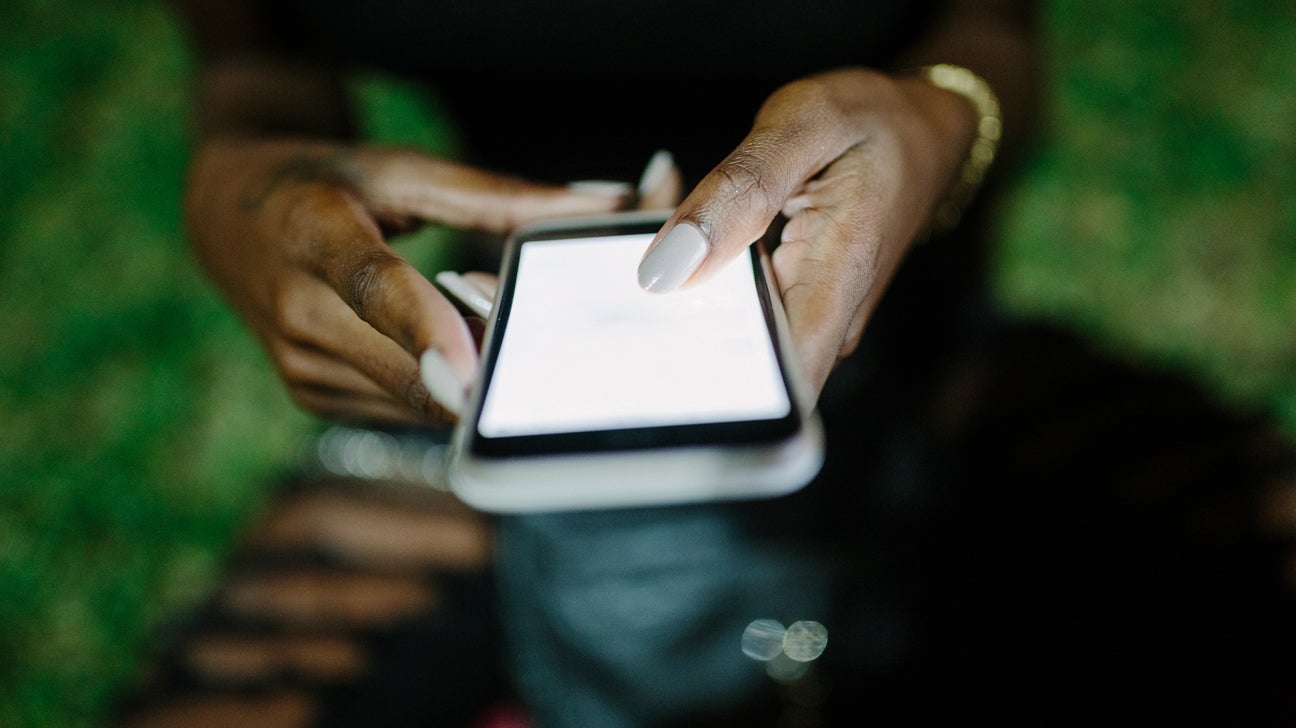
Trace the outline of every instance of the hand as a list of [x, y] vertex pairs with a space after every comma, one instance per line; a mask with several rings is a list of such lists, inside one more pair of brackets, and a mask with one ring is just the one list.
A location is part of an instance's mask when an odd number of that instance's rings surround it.
[[468, 327], [451, 303], [384, 241], [383, 227], [421, 220], [504, 233], [535, 217], [604, 213], [621, 207], [629, 192], [610, 185], [571, 188], [543, 186], [479, 171], [414, 152], [368, 148], [352, 149], [329, 143], [216, 139], [201, 146], [190, 171], [186, 200], [186, 223], [199, 259], [263, 343], [296, 403], [329, 418], [416, 423], [453, 420], [476, 367], [477, 351]]
[[977, 119], [973, 107], [962, 98], [919, 79], [896, 79], [864, 69], [846, 69], [815, 76], [786, 85], [771, 96], [758, 112], [751, 132], [733, 152], [698, 184], [659, 233], [639, 266], [639, 282], [645, 289], [662, 292], [706, 278], [764, 234], [781, 212], [787, 219], [772, 261], [805, 380], [816, 397], [837, 360], [856, 349], [867, 320], [911, 244], [922, 233], [971, 144]]
[[[498, 287], [498, 278], [493, 274], [475, 271], [459, 274], [453, 271], [440, 271], [435, 278], [436, 282], [465, 309], [465, 318], [480, 348], [483, 336]], [[637, 188], [635, 210], [671, 210], [677, 205], [682, 194], [682, 176], [671, 154], [663, 149], [653, 155], [643, 173]], [[600, 181], [572, 183], [578, 186], [618, 184]]]

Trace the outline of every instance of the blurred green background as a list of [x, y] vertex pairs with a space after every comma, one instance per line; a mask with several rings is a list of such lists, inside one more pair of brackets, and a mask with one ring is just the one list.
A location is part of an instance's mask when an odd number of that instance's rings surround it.
[[[178, 203], [190, 140], [187, 123], [190, 59], [176, 23], [158, 1], [10, 0], [0, 27], [0, 304], [6, 319], [0, 330], [0, 726], [101, 726], [117, 697], [130, 683], [158, 625], [204, 593], [217, 573], [221, 556], [317, 423], [293, 409], [262, 353], [194, 266], [183, 242]], [[1296, 5], [1289, 3], [1062, 1], [1047, 4], [1045, 15], [1048, 91], [1045, 132], [1004, 202], [993, 288], [1007, 315], [1057, 322], [1132, 363], [1192, 377], [1227, 407], [1270, 414], [1296, 441], [1296, 137], [1289, 132], [1296, 115]], [[432, 102], [392, 79], [367, 76], [352, 84], [372, 136], [453, 151], [453, 137]], [[411, 242], [412, 255], [436, 258], [440, 242], [435, 237]]]

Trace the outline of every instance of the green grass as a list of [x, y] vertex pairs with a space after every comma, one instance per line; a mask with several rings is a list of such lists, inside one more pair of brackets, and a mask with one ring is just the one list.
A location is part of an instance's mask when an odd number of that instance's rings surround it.
[[[9, 9], [0, 37], [0, 170], [0, 307], [8, 319], [0, 329], [0, 626], [0, 726], [97, 726], [132, 675], [157, 623], [201, 594], [211, 583], [230, 540], [260, 502], [275, 475], [291, 466], [301, 439], [313, 430], [314, 421], [294, 409], [259, 348], [197, 269], [183, 243], [177, 203], [191, 139], [187, 125], [189, 58], [177, 27], [158, 2], [56, 3], [27, 1]], [[390, 80], [370, 78], [357, 81], [363, 120], [378, 138], [445, 149], [454, 139], [417, 97]], [[430, 230], [403, 243], [411, 257], [428, 264], [438, 256], [445, 236]]]
[[0, 214], [5, 223], [0, 251], [0, 310], [7, 311], [0, 344], [0, 625], [0, 725], [94, 725], [131, 674], [150, 632], [167, 612], [193, 598], [209, 583], [224, 545], [257, 502], [260, 490], [307, 425], [268, 375], [264, 358], [187, 258], [176, 205], [189, 142], [185, 122], [187, 64], [182, 42], [168, 16], [150, 3], [61, 4], [28, 2], [6, 10], [0, 90], [3, 103]]
[[[0, 515], [0, 726], [101, 726], [114, 698], [129, 684], [159, 622], [202, 594], [216, 574], [223, 553], [316, 422], [294, 410], [258, 347], [193, 264], [183, 242], [177, 206], [190, 137], [186, 119], [189, 59], [175, 24], [156, 1], [17, 0], [6, 7], [0, 46], [0, 311]], [[1296, 9], [1281, 3], [1127, 3], [1066, 1], [1047, 8], [1051, 90], [1048, 133], [1006, 202], [995, 292], [1007, 311], [1076, 328], [1129, 360], [1189, 374], [1229, 404], [1271, 412], [1296, 435], [1296, 155], [1290, 121], [1296, 117], [1296, 88], [1288, 70], [1296, 52]], [[372, 77], [356, 80], [363, 121], [375, 137], [453, 151], [454, 138], [433, 105], [400, 83]], [[446, 235], [433, 230], [402, 244], [427, 266], [444, 254]]]
[[1051, 42], [1049, 128], [1040, 151], [1017, 184], [1001, 219], [995, 290], [1006, 308], [1020, 315], [1048, 319], [1080, 330], [1120, 357], [1195, 378], [1229, 405], [1273, 414], [1288, 433], [1296, 437], [1296, 135], [1291, 134], [1291, 120], [1296, 117], [1296, 80], [1290, 70], [1296, 54], [1296, 6], [1282, 3], [1055, 2], [1048, 16]]

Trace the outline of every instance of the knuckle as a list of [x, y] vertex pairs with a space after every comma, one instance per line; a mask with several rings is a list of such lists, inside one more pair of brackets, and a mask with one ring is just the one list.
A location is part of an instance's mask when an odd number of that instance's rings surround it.
[[815, 77], [807, 77], [794, 80], [776, 89], [761, 110], [782, 110], [790, 107], [796, 109], [804, 108], [809, 105], [827, 102], [830, 98], [830, 94], [827, 84]]
[[744, 210], [765, 211], [773, 207], [781, 207], [781, 197], [775, 189], [778, 183], [770, 178], [771, 160], [777, 153], [776, 147], [756, 138], [734, 152], [716, 169], [717, 187], [713, 199], [720, 207]]
[[302, 387], [311, 383], [308, 367], [302, 354], [293, 347], [284, 345], [272, 354], [281, 377], [290, 387]]
[[793, 81], [777, 89], [767, 100], [758, 114], [758, 123], [763, 122], [777, 121], [777, 125], [790, 135], [807, 133], [816, 128], [838, 128], [845, 120], [845, 114], [841, 100], [831, 84], [820, 78], [811, 77]]
[[340, 211], [349, 211], [353, 199], [349, 192], [330, 184], [313, 182], [294, 186], [284, 192], [286, 204], [283, 209], [283, 227], [290, 231], [306, 231], [320, 229], [322, 223], [325, 230], [331, 228], [340, 216]]
[[365, 250], [353, 256], [339, 267], [337, 289], [345, 301], [361, 319], [368, 321], [388, 292], [391, 281], [392, 274], [402, 266], [401, 261], [392, 253], [382, 250]]
[[429, 405], [432, 401], [430, 393], [423, 384], [419, 372], [415, 370], [406, 376], [403, 386], [403, 392], [399, 393], [402, 397], [401, 401], [405, 402], [418, 412], [424, 412], [428, 410]]
[[287, 383], [292, 384], [297, 374], [297, 370], [292, 359], [292, 346], [283, 341], [276, 338], [265, 343], [266, 352], [282, 379]]
[[310, 326], [305, 315], [299, 294], [291, 286], [276, 286], [270, 295], [270, 306], [269, 315], [272, 324], [279, 335], [291, 341], [304, 341], [310, 338]]
[[290, 392], [309, 391], [315, 384], [306, 356], [295, 346], [287, 342], [276, 341], [269, 344], [267, 348], [268, 353], [279, 376]]

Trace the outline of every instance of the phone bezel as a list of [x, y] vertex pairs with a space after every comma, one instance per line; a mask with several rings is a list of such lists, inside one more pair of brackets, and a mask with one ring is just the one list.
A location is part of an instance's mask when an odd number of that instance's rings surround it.
[[656, 233], [666, 218], [659, 215], [630, 215], [589, 221], [552, 222], [539, 227], [521, 230], [511, 237], [505, 249], [499, 289], [487, 329], [479, 381], [479, 392], [472, 398], [465, 447], [472, 456], [487, 459], [641, 451], [694, 447], [759, 446], [777, 443], [796, 434], [804, 418], [784, 349], [758, 244], [748, 250], [765, 328], [774, 352], [789, 405], [787, 413], [777, 418], [699, 423], [657, 425], [642, 427], [491, 437], [484, 436], [476, 426], [483, 409], [511, 313], [521, 251], [526, 244]]
[[[796, 365], [781, 299], [777, 294], [768, 255], [757, 255], [760, 300], [768, 325], [773, 321], [772, 338], [783, 380], [791, 395], [791, 411], [779, 423], [788, 426], [785, 437], [749, 430], [728, 443], [716, 440], [725, 434], [710, 424], [708, 436], [694, 442], [675, 445], [592, 438], [571, 452], [532, 452], [540, 448], [524, 447], [505, 454], [487, 454], [472, 445], [484, 399], [483, 386], [476, 387], [452, 435], [446, 461], [446, 477], [454, 493], [467, 504], [486, 512], [517, 513], [635, 507], [774, 497], [794, 492], [811, 482], [824, 463], [824, 433], [814, 403]], [[666, 222], [670, 211], [647, 213], [618, 213], [598, 219], [563, 220], [538, 223], [517, 232], [509, 242], [501, 269], [501, 280], [513, 283], [521, 240], [536, 236], [569, 237], [576, 228], [594, 235], [614, 231], [653, 232]], [[493, 368], [500, 341], [495, 322], [505, 313], [505, 288], [500, 288], [487, 326], [484, 353]]]

